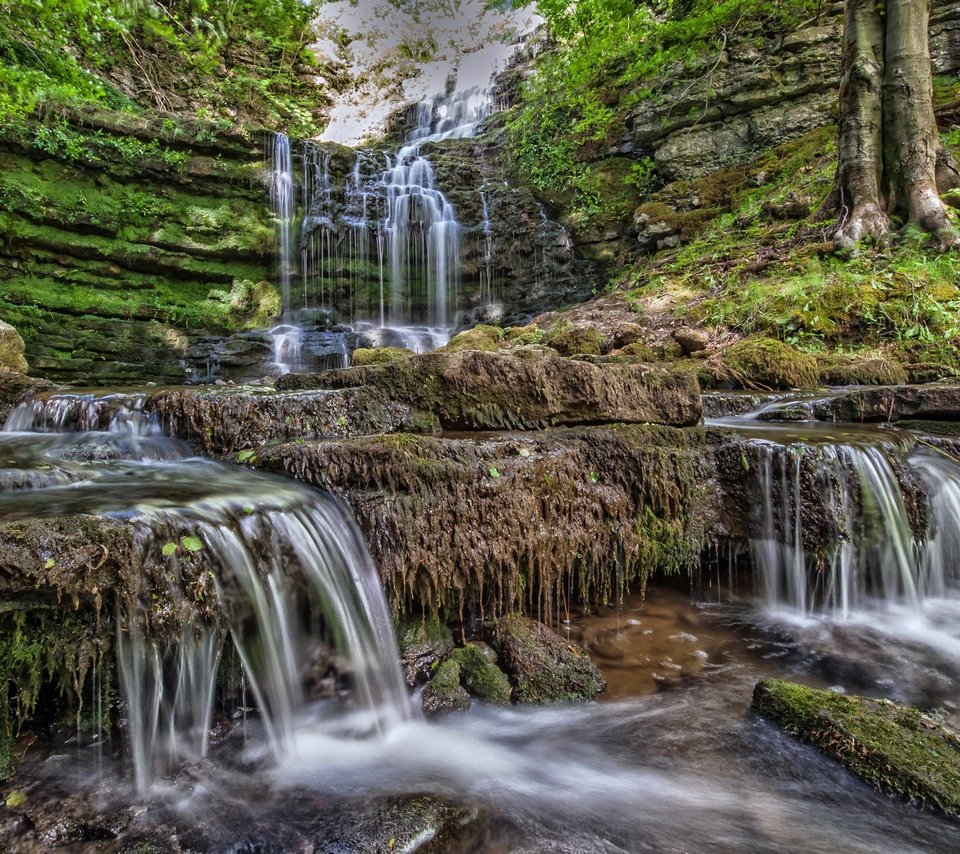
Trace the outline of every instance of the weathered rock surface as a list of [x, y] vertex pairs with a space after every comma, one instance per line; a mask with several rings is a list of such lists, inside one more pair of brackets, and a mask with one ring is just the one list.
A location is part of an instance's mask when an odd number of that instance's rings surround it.
[[443, 428], [458, 430], [514, 429], [613, 422], [652, 423], [686, 426], [698, 423], [702, 414], [696, 378], [641, 364], [598, 365], [558, 357], [549, 351], [533, 348], [517, 348], [505, 352], [436, 352], [382, 366], [353, 368], [316, 375], [288, 374], [277, 382], [278, 389], [372, 387], [423, 412], [434, 414]]
[[960, 735], [933, 717], [914, 708], [897, 705], [891, 702], [812, 689], [802, 685], [774, 680], [758, 682], [753, 695], [753, 708], [788, 732], [818, 747], [872, 786], [900, 796], [917, 805], [938, 810], [950, 816], [960, 817]]
[[28, 365], [24, 355], [24, 343], [22, 338], [15, 328], [0, 319], [0, 371], [19, 373], [25, 373], [28, 369]]
[[470, 696], [460, 683], [461, 675], [460, 663], [452, 659], [448, 659], [437, 667], [435, 673], [423, 688], [422, 697], [422, 705], [424, 714], [429, 717], [433, 717], [455, 711], [462, 711], [468, 709], [470, 705]]
[[[610, 601], [620, 587], [656, 571], [676, 572], [697, 563], [719, 499], [711, 489], [714, 453], [702, 428], [683, 430], [641, 424], [453, 438], [403, 434], [268, 446], [257, 449], [255, 466], [289, 474], [347, 498], [358, 520], [393, 603], [454, 613], [483, 606], [488, 614], [503, 614], [539, 602], [542, 613], [554, 613], [558, 595]], [[742, 478], [740, 453], [731, 454], [731, 476]]]
[[499, 652], [513, 687], [513, 698], [521, 703], [545, 704], [569, 701], [594, 699], [607, 685], [597, 667], [591, 662], [587, 653], [573, 643], [561, 637], [541, 623], [518, 615], [508, 615], [499, 621], [493, 633], [493, 641]]
[[951, 421], [960, 420], [960, 383], [932, 383], [919, 385], [879, 386], [853, 389], [842, 394], [815, 402], [812, 409], [818, 420], [845, 422], [895, 422], [903, 419], [914, 418]]
[[52, 383], [42, 378], [29, 377], [24, 374], [0, 370], [0, 427], [2, 427], [8, 416], [21, 400], [37, 392], [48, 390], [52, 387]]
[[425, 683], [439, 664], [453, 649], [454, 642], [450, 629], [435, 616], [429, 617], [410, 615], [400, 619], [396, 628], [399, 649], [406, 682], [410, 688]]
[[485, 701], [499, 705], [508, 705], [511, 698], [511, 686], [508, 677], [497, 665], [497, 656], [493, 649], [485, 644], [477, 642], [469, 642], [451, 651], [450, 658], [460, 665], [462, 684], [471, 695]]

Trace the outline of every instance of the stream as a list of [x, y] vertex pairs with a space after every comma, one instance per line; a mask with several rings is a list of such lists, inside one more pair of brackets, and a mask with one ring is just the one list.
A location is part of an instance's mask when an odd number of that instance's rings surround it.
[[[784, 530], [804, 524], [792, 478], [799, 460], [836, 486], [836, 520], [843, 534], [814, 592], [793, 583], [808, 561], [802, 535], [775, 548], [761, 537], [746, 549], [754, 580], [733, 569], [745, 554], [720, 550], [695, 579], [663, 582], [612, 607], [584, 608], [559, 628], [588, 649], [610, 684], [601, 702], [549, 708], [474, 708], [436, 721], [424, 721], [402, 685], [386, 603], [358, 529], [341, 501], [293, 481], [191, 456], [185, 446], [128, 413], [103, 431], [24, 432], [31, 425], [70, 426], [20, 409], [0, 436], [0, 515], [10, 520], [81, 512], [129, 522], [146, 551], [196, 535], [214, 572], [219, 609], [191, 611], [181, 633], [161, 643], [128, 607], [117, 626], [118, 661], [128, 710], [119, 744], [104, 732], [28, 749], [20, 772], [37, 815], [52, 815], [40, 848], [2, 831], [10, 851], [54, 850], [67, 837], [66, 851], [124, 851], [141, 839], [175, 838], [183, 849], [232, 852], [365, 850], [342, 828], [386, 800], [426, 794], [487, 817], [464, 827], [459, 850], [495, 852], [780, 851], [954, 851], [960, 849], [960, 826], [875, 792], [832, 761], [748, 711], [755, 681], [773, 677], [937, 707], [954, 727], [959, 723], [960, 615], [954, 544], [960, 465], [927, 445], [905, 445], [898, 431], [853, 427], [767, 424], [728, 417], [721, 426], [754, 436], [753, 461], [769, 460], [769, 470], [755, 470], [768, 495], [756, 497], [760, 528], [775, 518]], [[931, 484], [928, 513], [941, 527], [920, 538], [912, 536], [897, 479], [886, 475], [904, 461]], [[228, 716], [213, 714], [217, 671], [240, 661], [244, 690]], [[183, 554], [171, 586], [189, 581], [190, 554]], [[331, 652], [316, 645], [317, 615], [322, 615]]]

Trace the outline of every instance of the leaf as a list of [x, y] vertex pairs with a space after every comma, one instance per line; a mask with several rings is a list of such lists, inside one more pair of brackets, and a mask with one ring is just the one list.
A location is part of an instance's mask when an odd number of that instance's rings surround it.
[[530, 456], [531, 454], [530, 450], [526, 448], [521, 448], [518, 453], [519, 453], [519, 456], [526, 458]]
[[593, 485], [599, 482], [600, 478], [599, 474], [595, 471], [591, 471], [589, 475], [589, 480]]
[[494, 479], [501, 477], [501, 473], [496, 467], [491, 465], [488, 469], [489, 476]]
[[56, 563], [55, 559], [51, 557], [46, 560], [44, 564], [44, 569], [52, 569]]
[[204, 545], [202, 540], [200, 538], [193, 536], [186, 536], [181, 538], [181, 545], [190, 552], [197, 552], [203, 549]]
[[163, 545], [162, 550], [162, 556], [168, 557], [172, 555], [176, 552], [178, 547], [176, 543], [172, 542], [168, 542]]
[[255, 508], [253, 504], [247, 503], [242, 507], [242, 512], [247, 515], [253, 514], [255, 512]]
[[239, 451], [236, 455], [236, 460], [240, 463], [254, 463], [256, 459], [256, 452], [252, 449], [246, 449]]

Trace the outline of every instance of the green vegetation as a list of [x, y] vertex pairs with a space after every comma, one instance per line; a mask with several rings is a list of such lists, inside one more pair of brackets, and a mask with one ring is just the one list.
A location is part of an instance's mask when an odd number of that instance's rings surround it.
[[15, 123], [42, 109], [47, 115], [61, 107], [101, 108], [139, 112], [192, 113], [199, 118], [280, 127], [305, 135], [320, 129], [318, 88], [301, 78], [318, 70], [308, 48], [313, 38], [311, 24], [314, 0], [235, 0], [226, 4], [205, 0], [61, 0], [55, 4], [38, 0], [0, 0], [0, 123]]
[[[557, 47], [538, 58], [535, 74], [524, 87], [522, 104], [508, 117], [507, 126], [518, 172], [545, 194], [564, 197], [583, 213], [597, 213], [603, 203], [588, 165], [622, 134], [627, 113], [640, 101], [654, 96], [658, 78], [678, 70], [702, 67], [706, 71], [718, 62], [729, 38], [736, 32], [782, 32], [815, 14], [818, 5], [810, 0], [791, 0], [785, 4], [763, 0], [696, 0], [635, 5], [631, 0], [540, 0], [539, 7]], [[651, 160], [638, 161], [621, 181], [646, 193], [658, 183]]]
[[960, 816], [960, 735], [946, 727], [934, 717], [914, 708], [899, 706], [891, 702], [816, 690], [797, 684], [773, 680], [759, 682], [754, 693], [753, 708], [789, 732], [818, 747], [873, 786], [901, 796], [916, 804], [937, 809], [951, 816]]
[[748, 388], [786, 389], [795, 388], [815, 388], [820, 380], [816, 359], [797, 350], [788, 344], [767, 338], [758, 337], [743, 339], [726, 350], [723, 355], [723, 364], [733, 374], [739, 385]]

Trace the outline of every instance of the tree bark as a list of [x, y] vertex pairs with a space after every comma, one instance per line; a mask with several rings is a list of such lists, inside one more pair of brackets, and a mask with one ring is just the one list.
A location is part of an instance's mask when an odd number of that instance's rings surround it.
[[958, 174], [941, 144], [934, 114], [928, 31], [930, 0], [888, 0], [885, 8], [876, 0], [846, 0], [840, 96], [838, 171], [833, 191], [827, 202], [838, 212], [837, 243], [851, 248], [865, 239], [884, 239], [891, 229], [891, 218], [936, 235], [944, 247], [956, 245], [958, 240], [940, 193], [958, 185]]

